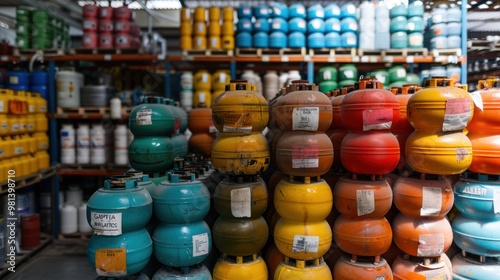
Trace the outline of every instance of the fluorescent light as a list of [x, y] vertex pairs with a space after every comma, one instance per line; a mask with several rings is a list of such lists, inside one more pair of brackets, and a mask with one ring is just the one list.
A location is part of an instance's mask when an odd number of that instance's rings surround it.
[[[146, 7], [153, 10], [156, 9], [180, 9], [182, 6], [179, 0], [147, 0], [146, 3]], [[87, 4], [94, 4], [98, 6], [109, 6], [109, 1], [101, 0], [95, 1], [78, 1], [78, 3], [81, 7]], [[110, 6], [115, 8], [123, 6], [123, 1], [112, 0]], [[142, 6], [136, 2], [132, 2], [127, 6], [131, 9], [142, 9]]]

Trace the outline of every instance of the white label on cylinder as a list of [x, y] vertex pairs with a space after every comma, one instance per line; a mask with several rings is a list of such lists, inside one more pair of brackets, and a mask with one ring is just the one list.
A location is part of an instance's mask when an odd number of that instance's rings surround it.
[[34, 113], [36, 109], [36, 106], [34, 105], [30, 105], [29, 107], [29, 111], [30, 113]]
[[384, 108], [380, 109], [368, 109], [363, 111], [363, 131], [376, 130], [390, 129], [392, 125], [393, 113], [393, 109], [389, 108]]
[[475, 91], [469, 94], [471, 95], [471, 96], [476, 107], [478, 107], [482, 112], [483, 110], [483, 103], [481, 93], [479, 91]]
[[226, 73], [221, 73], [221, 75], [219, 77], [219, 81], [222, 83], [226, 83], [226, 75], [227, 77]]
[[323, 73], [323, 80], [328, 81], [332, 79], [331, 75], [331, 71], [326, 71], [324, 72]]
[[348, 23], [350, 24], [348, 25], [350, 30], [355, 31], [358, 29], [357, 23], [355, 22], [350, 22], [352, 23]]
[[500, 213], [500, 189], [494, 189], [493, 204], [493, 210], [495, 214], [496, 214]]
[[311, 23], [312, 25], [315, 29], [319, 29], [321, 26], [321, 22], [316, 20], [317, 21], [314, 21]]
[[419, 239], [417, 252], [417, 256], [422, 257], [429, 257], [440, 256], [444, 251], [444, 236], [441, 232], [437, 234], [423, 234], [419, 235]]
[[18, 76], [10, 76], [9, 79], [9, 83], [12, 85], [17, 85], [19, 83], [19, 79]]
[[299, 28], [306, 28], [306, 22], [304, 21], [299, 21], [297, 24]]
[[83, 28], [86, 29], [94, 29], [95, 27], [95, 22], [93, 21], [89, 21], [85, 20], [83, 23]]
[[301, 6], [299, 6], [296, 11], [298, 15], [306, 14], [305, 13], [305, 7]]
[[441, 188], [435, 187], [422, 187], [422, 206], [420, 210], [420, 216], [436, 216], [440, 214], [442, 205], [442, 195]]
[[249, 187], [245, 188], [231, 190], [231, 212], [233, 216], [238, 218], [247, 217], [251, 217], [251, 189]]
[[193, 250], [193, 257], [201, 256], [203, 255], [207, 255], [209, 252], [209, 243], [208, 234], [206, 233], [201, 233], [203, 234], [194, 235], [192, 236]]
[[415, 23], [411, 22], [410, 21], [407, 25], [407, 27], [408, 31], [412, 31], [415, 30], [416, 26], [415, 28]]
[[18, 155], [23, 153], [23, 148], [21, 147], [15, 147], [14, 150], [15, 154]]
[[94, 231], [95, 235], [113, 236], [122, 235], [122, 213], [102, 213], [91, 211], [91, 220], [90, 224]]
[[317, 131], [319, 124], [319, 107], [303, 107], [301, 108], [293, 108], [292, 117], [292, 121], [293, 125], [292, 130], [300, 130], [313, 131]]
[[208, 74], [207, 73], [203, 73], [202, 76], [202, 82], [204, 82], [204, 83], [208, 82]]
[[90, 44], [92, 40], [92, 38], [88, 36], [87, 36], [85, 37], [84, 38], [84, 44]]
[[442, 127], [442, 131], [457, 131], [461, 130], [465, 128], [471, 116], [472, 112], [470, 104], [470, 98], [456, 98], [454, 99], [450, 99], [446, 101], [444, 119]]
[[406, 76], [406, 70], [404, 69], [397, 69], [396, 73], [397, 77], [402, 78]]
[[2, 100], [0, 100], [0, 112], [4, 112], [4, 101]]
[[295, 235], [294, 238], [293, 242], [292, 251], [293, 253], [302, 252], [318, 252], [319, 242], [319, 236], [318, 236], [317, 236]]
[[372, 190], [357, 190], [356, 193], [357, 210], [357, 214], [358, 216], [362, 216], [371, 213], [375, 211], [375, 202], [374, 191]]
[[344, 71], [344, 76], [349, 79], [350, 79], [354, 78], [354, 74], [352, 70], [348, 70]]
[[324, 11], [322, 10], [316, 10], [316, 17], [321, 18], [325, 17], [324, 16]]
[[150, 109], [147, 109], [143, 110], [139, 110], [136, 115], [136, 124], [139, 125], [152, 125], [152, 118], [151, 120], [152, 110]]
[[12, 131], [17, 132], [19, 129], [19, 123], [13, 123], [12, 126]]

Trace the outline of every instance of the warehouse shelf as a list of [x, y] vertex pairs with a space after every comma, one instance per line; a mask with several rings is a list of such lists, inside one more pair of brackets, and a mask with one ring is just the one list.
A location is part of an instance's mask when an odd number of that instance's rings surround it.
[[[42, 170], [33, 174], [26, 176], [20, 177], [16, 177], [14, 178], [15, 182], [15, 190], [17, 190], [21, 189], [25, 187], [31, 186], [45, 179], [47, 179], [55, 175], [56, 173], [56, 168], [54, 167], [50, 167], [50, 168]], [[8, 182], [3, 182], [1, 183], [0, 184], [0, 195], [8, 192]]]
[[[56, 113], [50, 114], [49, 113], [49, 117], [57, 119], [111, 119], [110, 114], [110, 107], [90, 107], [68, 108], [62, 108], [58, 107]], [[128, 120], [131, 108], [121, 108], [121, 120]]]
[[61, 176], [92, 176], [105, 177], [117, 175], [123, 175], [126, 171], [130, 169], [130, 167], [126, 165], [125, 166], [121, 165], [107, 164], [102, 165], [82, 164], [59, 164], [57, 167], [57, 174]]

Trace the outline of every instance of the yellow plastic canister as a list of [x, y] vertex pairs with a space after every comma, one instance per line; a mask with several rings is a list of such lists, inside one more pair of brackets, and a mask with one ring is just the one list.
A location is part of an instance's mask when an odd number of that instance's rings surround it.
[[8, 136], [3, 136], [1, 139], [3, 144], [2, 144], [4, 148], [4, 154], [5, 152], [4, 158], [10, 158], [14, 156], [14, 149], [12, 137]]
[[27, 115], [23, 115], [25, 114], [18, 116], [19, 120], [19, 132], [22, 134], [27, 132], [27, 123], [28, 125]]
[[198, 36], [196, 37], [202, 36], [206, 36], [207, 34], [207, 27], [205, 22], [194, 22], [193, 27], [193, 32], [194, 36]]
[[224, 6], [222, 10], [222, 13], [223, 21], [228, 21], [233, 22], [234, 20], [234, 8], [230, 6]]
[[208, 38], [208, 49], [217, 50], [221, 49], [221, 38], [218, 36], [211, 36], [209, 37]]
[[6, 158], [7, 158], [7, 150], [8, 146], [7, 145], [7, 141], [3, 139], [5, 138], [3, 137], [1, 138], [0, 139], [0, 161]]
[[192, 19], [192, 13], [191, 9], [190, 9], [186, 7], [182, 7], [181, 10], [180, 19], [181, 17], [181, 22], [190, 22]]
[[12, 97], [12, 95], [13, 91], [8, 89], [0, 89], [0, 113], [8, 113], [9, 111], [9, 102]]
[[229, 72], [225, 70], [216, 70], [212, 75], [212, 89], [215, 90], [219, 91], [220, 90], [224, 91], [227, 84], [229, 84], [231, 79], [230, 76]]
[[236, 257], [235, 259], [231, 259], [224, 255], [219, 259], [215, 265], [213, 272], [213, 280], [238, 280], [242, 279], [263, 280], [268, 280], [268, 272], [266, 264], [263, 259], [259, 256], [255, 255], [251, 256], [249, 260], [246, 260], [242, 257]]
[[222, 28], [221, 32], [223, 36], [234, 36], [235, 31], [234, 30], [234, 23], [231, 21], [224, 21], [222, 24]]
[[284, 261], [279, 264], [275, 270], [274, 279], [289, 279], [304, 280], [317, 279], [328, 280], [332, 279], [332, 273], [328, 265], [324, 262], [322, 258], [313, 260], [311, 264], [307, 263], [303, 260], [296, 260], [292, 261], [289, 257], [285, 257]]
[[36, 173], [40, 171], [38, 159], [34, 154], [32, 155], [28, 155], [30, 164], [32, 167], [32, 173]]
[[181, 36], [191, 36], [193, 28], [192, 24], [189, 22], [181, 22], [180, 27], [180, 32]]
[[206, 20], [206, 10], [205, 8], [201, 6], [197, 6], [194, 11], [194, 21], [197, 22], [205, 22]]
[[33, 135], [25, 135], [26, 140], [27, 138], [28, 148], [28, 152], [32, 154], [38, 151], [38, 145], [37, 138]]
[[43, 132], [37, 132], [33, 134], [33, 135], [37, 144], [37, 150], [47, 150], [49, 147], [49, 140], [47, 134]]
[[220, 7], [216, 6], [211, 6], [209, 9], [209, 21], [220, 21], [221, 14], [221, 10]]
[[204, 35], [202, 36], [195, 36], [193, 39], [193, 49], [200, 50], [208, 49], [207, 48], [207, 39]]
[[35, 131], [36, 129], [36, 119], [35, 114], [30, 114], [26, 116], [26, 132], [30, 133]]
[[40, 132], [46, 132], [48, 129], [48, 122], [47, 118], [45, 114], [35, 114], [35, 131]]
[[7, 114], [0, 114], [0, 136], [6, 135], [10, 134], [11, 130], [10, 129], [10, 124], [9, 119]]
[[50, 163], [49, 154], [45, 151], [39, 151], [34, 155], [37, 157], [38, 161], [38, 166], [40, 170], [48, 169], [50, 167]]
[[9, 121], [9, 125], [10, 131], [9, 129], [9, 134], [13, 135], [21, 133], [20, 132], [20, 119], [18, 115], [10, 115], [9, 113], [8, 117]]
[[235, 46], [235, 43], [234, 36], [230, 35], [224, 35], [222, 38], [222, 49], [227, 50], [233, 50]]
[[38, 93], [32, 93], [32, 97], [34, 95], [35, 102], [36, 104], [36, 108], [35, 113], [46, 113], [47, 111], [47, 100], [41, 97], [42, 96]]
[[219, 37], [221, 34], [221, 25], [219, 21], [210, 21], [208, 27], [208, 34], [210, 37], [215, 36]]
[[195, 74], [193, 78], [193, 85], [195, 90], [211, 90], [211, 83], [212, 79], [210, 73], [206, 70], [200, 70], [195, 73]]
[[183, 50], [188, 50], [193, 48], [192, 43], [192, 37], [190, 36], [181, 36], [180, 39], [180, 49]]
[[7, 178], [8, 172], [7, 166], [5, 164], [5, 160], [0, 160], [0, 182], [2, 182], [2, 183], [7, 181], [8, 177]]
[[28, 107], [28, 114], [33, 114], [36, 112], [37, 102], [36, 98], [33, 93], [29, 92], [25, 92], [26, 100]]

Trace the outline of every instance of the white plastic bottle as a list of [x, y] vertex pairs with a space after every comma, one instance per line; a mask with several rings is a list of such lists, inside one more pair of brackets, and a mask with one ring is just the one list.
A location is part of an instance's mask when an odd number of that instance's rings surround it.
[[279, 79], [278, 75], [276, 71], [267, 71], [267, 72], [264, 76], [264, 88], [263, 92], [264, 96], [267, 100], [270, 100], [274, 98], [279, 90]]
[[89, 164], [90, 162], [90, 136], [89, 125], [87, 124], [79, 124], [76, 132], [77, 138], [76, 142], [77, 148], [77, 163], [82, 164]]
[[61, 143], [61, 163], [66, 164], [75, 164], [76, 159], [75, 158], [75, 131], [72, 124], [63, 124], [61, 130], [60, 129]]
[[111, 119], [121, 119], [122, 115], [121, 114], [121, 99], [118, 97], [113, 97], [110, 101], [110, 115]]
[[77, 232], [78, 230], [78, 216], [77, 209], [74, 205], [70, 204], [65, 204], [61, 209], [61, 233], [64, 234], [73, 234]]
[[296, 80], [300, 80], [302, 79], [299, 71], [297, 70], [290, 70], [288, 74], [286, 85], [290, 85], [292, 81]]
[[89, 224], [87, 220], [86, 211], [87, 213], [87, 204], [84, 202], [82, 202], [78, 209], [78, 231], [81, 233], [88, 233], [92, 231], [92, 229]]
[[280, 89], [286, 86], [286, 83], [288, 79], [288, 75], [289, 76], [287, 72], [282, 72], [279, 76], [279, 87]]
[[243, 75], [242, 73], [241, 79], [246, 80], [250, 83], [254, 85], [255, 85], [255, 79], [254, 81], [255, 75], [253, 70], [246, 69], [248, 70], [244, 70]]
[[125, 124], [121, 124], [116, 126], [116, 128], [114, 132], [114, 158], [115, 164], [120, 165], [127, 165], [128, 163], [128, 129], [126, 125]]
[[90, 143], [91, 147], [90, 154], [90, 160], [91, 164], [106, 164], [106, 156], [105, 145], [106, 147], [105, 130], [101, 124], [93, 124], [90, 133]]

